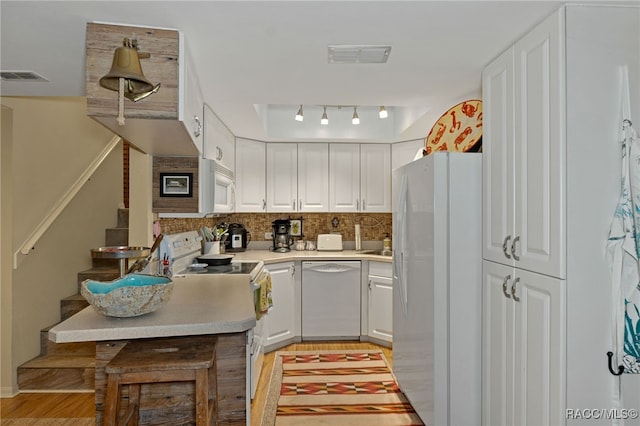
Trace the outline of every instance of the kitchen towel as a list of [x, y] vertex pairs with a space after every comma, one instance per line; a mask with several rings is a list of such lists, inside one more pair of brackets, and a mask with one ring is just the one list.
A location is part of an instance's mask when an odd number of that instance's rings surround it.
[[273, 307], [272, 294], [272, 286], [271, 275], [267, 273], [262, 275], [262, 277], [258, 280], [257, 284], [259, 284], [260, 288], [254, 292], [254, 296], [256, 319], [259, 320], [265, 314]]

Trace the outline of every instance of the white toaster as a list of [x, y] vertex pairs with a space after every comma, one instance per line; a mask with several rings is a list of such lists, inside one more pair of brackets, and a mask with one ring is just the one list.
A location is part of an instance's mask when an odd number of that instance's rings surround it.
[[319, 234], [317, 238], [317, 251], [343, 251], [342, 240], [342, 234]]

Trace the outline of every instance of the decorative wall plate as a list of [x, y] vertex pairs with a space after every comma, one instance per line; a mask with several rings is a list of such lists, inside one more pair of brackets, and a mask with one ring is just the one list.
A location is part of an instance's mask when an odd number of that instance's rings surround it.
[[437, 120], [427, 136], [425, 140], [425, 155], [438, 151], [463, 152], [477, 152], [481, 150], [482, 127], [482, 100], [468, 100], [458, 104], [451, 108]]

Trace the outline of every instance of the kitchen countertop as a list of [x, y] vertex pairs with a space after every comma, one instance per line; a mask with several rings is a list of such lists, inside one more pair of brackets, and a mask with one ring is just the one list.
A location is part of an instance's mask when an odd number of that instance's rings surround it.
[[125, 318], [108, 317], [98, 313], [91, 305], [50, 329], [48, 338], [56, 343], [164, 337], [192, 335], [232, 333], [245, 331], [254, 327], [256, 323], [255, 313], [248, 275], [188, 275], [173, 277], [174, 285], [173, 293], [169, 302], [154, 312], [137, 317]]
[[272, 263], [301, 260], [370, 260], [389, 263], [392, 263], [392, 257], [365, 253], [354, 250], [332, 251], [297, 251], [292, 249], [290, 252], [284, 253], [275, 252], [267, 250], [253, 250], [249, 249], [243, 252], [229, 253], [234, 255], [235, 259], [244, 261], [251, 260], [259, 260], [263, 261], [265, 265]]

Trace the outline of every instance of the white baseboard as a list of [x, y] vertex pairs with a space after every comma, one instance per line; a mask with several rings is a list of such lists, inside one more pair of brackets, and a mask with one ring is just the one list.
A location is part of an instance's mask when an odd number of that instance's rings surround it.
[[12, 398], [16, 396], [19, 392], [18, 392], [17, 388], [15, 389], [12, 387], [0, 387], [0, 397], [3, 398]]

